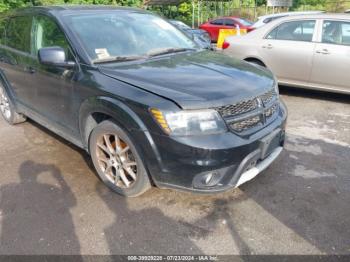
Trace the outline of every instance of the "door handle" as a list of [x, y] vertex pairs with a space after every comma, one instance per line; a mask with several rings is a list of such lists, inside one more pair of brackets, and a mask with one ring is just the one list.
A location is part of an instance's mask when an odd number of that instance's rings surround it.
[[326, 55], [331, 53], [327, 50], [329, 49], [323, 49], [321, 50], [317, 50], [316, 53], [321, 54], [325, 54]]
[[34, 68], [30, 66], [29, 67], [25, 67], [24, 71], [28, 73], [33, 74], [36, 72], [35, 68]]
[[266, 44], [268, 45], [263, 45], [262, 48], [271, 49], [273, 48], [272, 44]]

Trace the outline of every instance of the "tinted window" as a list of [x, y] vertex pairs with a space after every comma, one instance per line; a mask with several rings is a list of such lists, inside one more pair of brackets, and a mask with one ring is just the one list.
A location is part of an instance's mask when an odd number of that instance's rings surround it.
[[252, 22], [245, 19], [240, 18], [236, 18], [237, 21], [241, 24], [245, 26], [249, 26], [253, 24]]
[[288, 22], [284, 23], [279, 26], [278, 27], [276, 32], [272, 31], [271, 33], [275, 33], [275, 35], [271, 35], [269, 34], [270, 39], [286, 40], [297, 41], [304, 41], [311, 42], [312, 40], [315, 26], [315, 22], [314, 20], [312, 21], [298, 21]]
[[235, 24], [233, 20], [231, 19], [225, 19], [224, 21], [226, 26], [235, 26]]
[[33, 48], [32, 52], [36, 55], [39, 49], [44, 47], [48, 47], [57, 46], [64, 48], [68, 57], [70, 53], [69, 50], [69, 45], [63, 33], [56, 23], [51, 18], [44, 16], [37, 16], [34, 18], [33, 27], [34, 31], [33, 38]]
[[6, 31], [6, 35], [7, 39], [6, 43], [8, 46], [21, 51], [30, 53], [30, 38], [31, 32], [32, 18], [29, 16], [17, 16], [19, 17], [14, 17], [10, 18], [8, 26]]
[[222, 19], [217, 19], [210, 22], [210, 23], [214, 25], [223, 25], [224, 24], [224, 20]]
[[5, 44], [5, 39], [6, 29], [5, 31], [6, 27], [6, 23], [8, 21], [4, 19], [0, 19], [0, 44]]
[[334, 21], [324, 21], [323, 28], [322, 42], [325, 43], [337, 44], [344, 45], [350, 45], [350, 22]]

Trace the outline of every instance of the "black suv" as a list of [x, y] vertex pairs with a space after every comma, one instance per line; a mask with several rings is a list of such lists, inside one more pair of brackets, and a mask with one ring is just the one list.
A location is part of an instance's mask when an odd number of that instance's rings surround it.
[[11, 124], [23, 122], [29, 117], [78, 146], [88, 151], [99, 176], [105, 184], [118, 193], [128, 196], [140, 195], [153, 185], [163, 188], [173, 188], [201, 192], [220, 192], [237, 186], [251, 179], [268, 166], [282, 151], [286, 118], [286, 108], [279, 97], [277, 83], [271, 73], [264, 68], [230, 58], [218, 53], [201, 49], [183, 33], [161, 18], [143, 10], [100, 6], [65, 6], [59, 7], [38, 7], [19, 10], [3, 15], [0, 20], [0, 83], [0, 106], [3, 117]]

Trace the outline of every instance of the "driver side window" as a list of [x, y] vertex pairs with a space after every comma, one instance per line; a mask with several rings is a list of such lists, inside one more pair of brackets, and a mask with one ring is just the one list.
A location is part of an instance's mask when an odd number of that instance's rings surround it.
[[66, 54], [67, 59], [70, 60], [74, 59], [74, 58], [70, 50], [70, 48], [65, 36], [61, 30], [58, 26], [55, 21], [48, 17], [43, 15], [39, 15], [34, 17], [33, 26], [32, 53], [37, 56], [39, 49], [46, 47], [58, 46], [64, 49]]

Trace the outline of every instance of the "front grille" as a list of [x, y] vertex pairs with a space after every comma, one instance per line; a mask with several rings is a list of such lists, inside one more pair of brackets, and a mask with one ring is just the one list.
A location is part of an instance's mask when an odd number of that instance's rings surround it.
[[266, 105], [276, 98], [277, 95], [275, 90], [273, 89], [271, 89], [271, 90], [267, 92], [260, 96], [261, 101]]
[[216, 109], [221, 115], [223, 117], [233, 116], [245, 113], [252, 111], [256, 109], [258, 105], [256, 99], [252, 99], [250, 100], [249, 100], [237, 103], [232, 105], [228, 105], [216, 108]]
[[243, 132], [247, 133], [250, 130], [257, 130], [255, 127], [261, 126], [262, 128], [267, 122], [267, 121], [271, 122], [273, 117], [278, 110], [278, 104], [276, 101], [278, 100], [278, 96], [274, 88], [263, 94], [252, 99], [239, 102], [235, 104], [227, 105], [215, 108], [225, 120], [232, 131], [240, 133]]
[[237, 132], [241, 132], [254, 127], [258, 125], [261, 121], [259, 116], [253, 116], [255, 117], [248, 118], [238, 122], [232, 123], [230, 125], [231, 129], [232, 129]]

